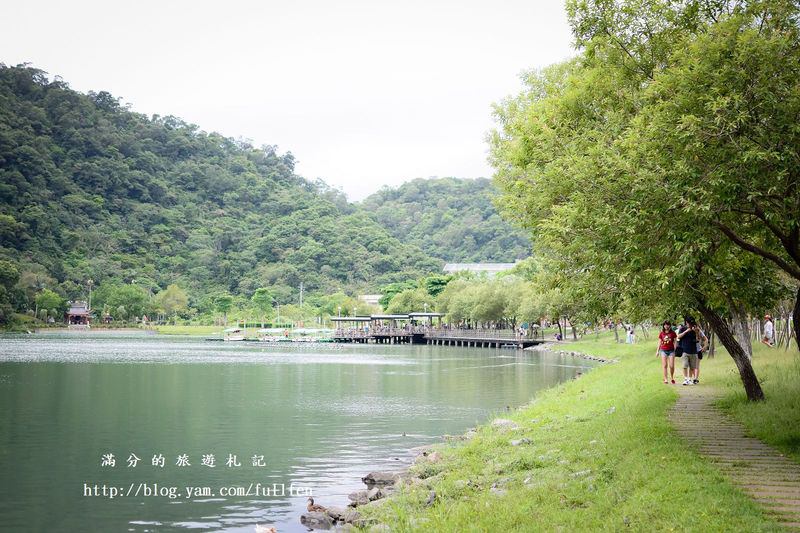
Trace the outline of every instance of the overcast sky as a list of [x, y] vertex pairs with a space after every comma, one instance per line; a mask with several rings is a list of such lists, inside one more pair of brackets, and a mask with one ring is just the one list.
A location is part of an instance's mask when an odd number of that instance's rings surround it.
[[0, 61], [11, 65], [26, 62], [62, 78], [78, 91], [107, 90], [141, 113], [175, 115], [204, 129], [293, 152], [298, 161], [297, 172], [309, 179], [321, 178], [357, 201], [384, 186], [428, 176], [490, 177], [485, 136], [492, 126], [491, 104], [520, 89], [519, 72], [530, 68], [541, 67], [574, 55], [562, 0], [426, 1], [173, 1], [167, 0], [122, 2], [74, 0], [4, 2], [0, 50]]

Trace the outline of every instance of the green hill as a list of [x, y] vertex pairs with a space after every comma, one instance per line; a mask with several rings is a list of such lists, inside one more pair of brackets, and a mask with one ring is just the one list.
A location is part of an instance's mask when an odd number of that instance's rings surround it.
[[510, 262], [530, 255], [531, 245], [523, 232], [512, 227], [500, 217], [491, 199], [495, 192], [490, 179], [477, 179], [435, 178], [414, 180], [395, 188], [385, 188], [364, 200], [362, 206], [396, 238], [407, 244], [417, 246], [430, 255], [446, 261], [457, 262], [477, 262], [481, 261]]
[[[25, 66], [0, 68], [0, 259], [12, 262], [25, 279], [51, 279], [52, 288], [68, 298], [82, 297], [88, 278], [97, 284], [133, 282], [154, 292], [176, 282], [188, 291], [196, 308], [210, 294], [227, 292], [249, 298], [257, 287], [270, 287], [278, 302], [292, 301], [301, 281], [309, 292], [369, 288], [439, 270], [442, 264], [409, 242], [401, 242], [371, 216], [322, 183], [311, 183], [295, 174], [293, 155], [279, 153], [275, 146], [257, 147], [202, 130], [173, 116], [147, 116], [130, 111], [108, 92], [80, 94], [58, 79], [50, 81], [44, 72]], [[16, 308], [25, 308], [24, 293], [15, 293]]]

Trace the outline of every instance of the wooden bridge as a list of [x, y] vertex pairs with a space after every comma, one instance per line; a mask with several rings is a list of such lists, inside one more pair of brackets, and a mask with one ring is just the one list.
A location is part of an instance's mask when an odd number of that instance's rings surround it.
[[475, 329], [471, 330], [453, 329], [437, 329], [420, 327], [410, 328], [402, 328], [382, 327], [380, 328], [371, 328], [347, 330], [341, 329], [336, 331], [333, 339], [337, 342], [346, 342], [366, 343], [371, 342], [385, 344], [417, 344], [497, 348], [506, 347], [523, 348], [543, 343], [545, 339], [539, 336], [523, 336], [512, 330]]
[[513, 330], [430, 330], [423, 336], [427, 344], [472, 347], [484, 347], [495, 348], [506, 347], [523, 348], [544, 343], [545, 339], [539, 335], [531, 337], [522, 335]]

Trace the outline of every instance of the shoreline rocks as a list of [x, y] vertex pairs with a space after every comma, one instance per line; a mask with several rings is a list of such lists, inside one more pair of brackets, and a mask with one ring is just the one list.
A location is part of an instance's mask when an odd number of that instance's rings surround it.
[[311, 511], [303, 514], [300, 519], [301, 524], [309, 528], [318, 529], [329, 529], [333, 526], [334, 522], [328, 513], [324, 512]]
[[515, 431], [520, 429], [519, 425], [515, 422], [511, 420], [502, 418], [495, 418], [491, 423], [491, 427], [507, 430]]
[[400, 472], [384, 472], [374, 471], [376, 472], [371, 472], [362, 478], [362, 482], [370, 488], [377, 486], [387, 486], [394, 485], [400, 477], [402, 473]]
[[395, 490], [395, 486], [405, 478], [409, 477], [406, 471], [401, 472], [373, 471], [362, 478], [362, 482], [366, 485], [366, 489], [356, 491], [348, 495], [350, 502], [346, 508], [334, 506], [327, 508], [325, 512], [307, 512], [301, 515], [299, 522], [310, 529], [330, 529], [343, 530], [351, 526], [362, 528], [369, 526], [377, 527], [381, 526], [363, 518], [356, 508], [367, 505], [383, 505], [386, 501], [386, 497], [392, 494]]
[[605, 358], [576, 351], [564, 350], [557, 349], [557, 347], [564, 346], [560, 343], [545, 343], [543, 344], [537, 345], [527, 348], [528, 351], [545, 351], [554, 353], [558, 355], [570, 356], [577, 357], [602, 363], [619, 363], [618, 359]]
[[[379, 531], [390, 530], [389, 525], [377, 523], [373, 520], [363, 518], [357, 508], [363, 506], [375, 506], [385, 504], [388, 497], [403, 485], [414, 485], [422, 483], [430, 487], [429, 482], [439, 476], [423, 479], [410, 473], [409, 467], [401, 471], [372, 471], [361, 479], [367, 488], [348, 494], [350, 502], [346, 508], [331, 507], [324, 513], [306, 513], [299, 518], [302, 524], [315, 529], [334, 529], [341, 531], [354, 527]], [[535, 351], [546, 351], [561, 355], [577, 357], [602, 363], [618, 363], [617, 359], [603, 358], [575, 351], [553, 349], [561, 344], [546, 343], [525, 349]], [[414, 456], [414, 464], [439, 462], [441, 455], [434, 449], [434, 445], [425, 445], [409, 449]], [[501, 431], [516, 432], [521, 427], [511, 419], [495, 418], [488, 425]], [[464, 435], [457, 436], [443, 435], [442, 439], [447, 442], [470, 440], [478, 434], [478, 428], [469, 428]], [[495, 496], [504, 496], [508, 491], [500, 485], [494, 484], [488, 492]], [[510, 446], [522, 446], [532, 444], [532, 439], [522, 438], [509, 440]], [[437, 499], [435, 491], [431, 490], [424, 506], [434, 505]], [[582, 471], [574, 474], [575, 478], [589, 475], [592, 471]], [[468, 486], [470, 481], [463, 481], [459, 485]], [[613, 413], [615, 408], [610, 408], [607, 413]], [[529, 483], [530, 477], [524, 483]]]

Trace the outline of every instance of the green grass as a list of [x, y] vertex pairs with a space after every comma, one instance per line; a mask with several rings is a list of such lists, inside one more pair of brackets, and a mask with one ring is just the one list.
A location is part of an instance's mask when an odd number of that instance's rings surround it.
[[[363, 512], [401, 531], [513, 531], [552, 530], [722, 531], [726, 530], [777, 531], [781, 528], [744, 494], [726, 482], [714, 465], [701, 457], [675, 434], [665, 415], [677, 397], [676, 388], [662, 384], [660, 362], [655, 356], [654, 338], [634, 345], [618, 345], [607, 332], [596, 339], [592, 334], [584, 340], [563, 345], [567, 349], [620, 359], [620, 363], [601, 366], [578, 379], [542, 393], [531, 403], [508, 416], [521, 427], [515, 432], [484, 426], [471, 441], [440, 445], [441, 461], [414, 467], [430, 486], [409, 486], [382, 506]], [[430, 508], [424, 505], [432, 487], [438, 499]], [[528, 438], [532, 443], [512, 447], [509, 440]], [[498, 495], [491, 492], [493, 484], [506, 491]]]
[[[716, 387], [723, 391], [723, 398], [717, 403], [748, 429], [749, 434], [774, 446], [800, 463], [800, 353], [793, 342], [789, 350], [771, 348], [759, 343], [754, 343], [753, 366], [766, 397], [764, 402], [748, 402], [735, 365], [725, 349], [720, 346], [715, 358], [704, 358], [701, 364], [701, 378], [703, 383]], [[589, 335], [583, 340], [565, 345], [565, 349], [580, 351], [602, 356], [630, 355], [643, 348], [640, 334], [637, 345], [616, 344], [612, 336], [605, 334], [596, 339], [594, 335]], [[655, 334], [651, 334], [650, 340], [644, 342], [655, 355]], [[654, 357], [655, 375], [660, 375], [658, 359]]]
[[624, 344], [625, 332], [620, 328], [619, 332], [621, 343], [616, 343], [613, 333], [605, 332], [598, 334], [588, 334], [578, 341], [568, 342], [560, 344], [563, 348], [554, 348], [572, 351], [577, 351], [598, 356], [617, 359], [640, 355], [644, 356], [649, 355], [653, 356], [652, 360], [660, 364], [660, 359], [655, 358], [657, 333], [651, 333], [649, 339], [643, 339], [641, 332], [637, 329], [637, 342], [633, 344]]
[[220, 334], [225, 328], [221, 326], [181, 325], [174, 326], [168, 325], [155, 326], [155, 328], [160, 334], [173, 335], [206, 335]]
[[750, 434], [776, 447], [796, 461], [800, 462], [800, 356], [795, 344], [789, 351], [771, 348], [761, 344], [754, 346], [753, 365], [765, 395], [764, 402], [751, 402], [747, 401], [737, 372], [730, 357], [723, 351], [712, 360], [704, 359], [701, 368], [701, 379], [724, 391], [724, 396], [719, 402], [720, 406], [748, 428]]

